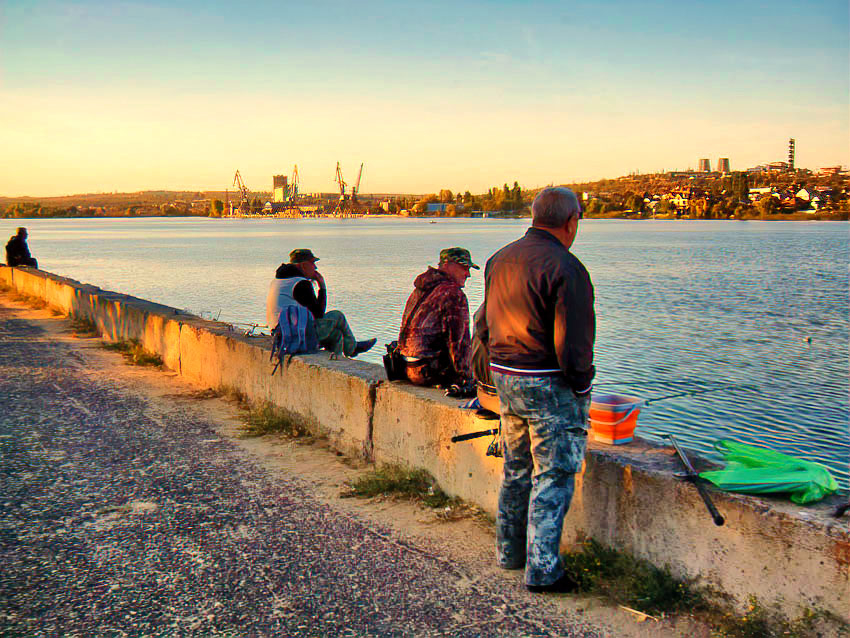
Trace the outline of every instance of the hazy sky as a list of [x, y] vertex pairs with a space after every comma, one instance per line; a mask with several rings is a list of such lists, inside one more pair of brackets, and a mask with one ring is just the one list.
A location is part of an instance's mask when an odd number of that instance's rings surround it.
[[850, 57], [847, 1], [553, 2], [422, 0], [412, 4], [390, 1], [211, 2], [207, 1], [67, 2], [0, 0], [0, 194], [13, 196], [152, 189], [222, 189], [230, 187], [237, 167], [250, 190], [270, 190], [273, 173], [290, 173], [297, 163], [304, 191], [332, 191], [336, 161], [350, 183], [364, 161], [362, 192], [433, 192], [442, 188], [475, 192], [516, 180], [527, 187], [697, 166], [699, 158], [729, 157], [733, 170], [786, 158], [788, 137], [797, 138], [797, 166], [813, 168], [850, 162]]

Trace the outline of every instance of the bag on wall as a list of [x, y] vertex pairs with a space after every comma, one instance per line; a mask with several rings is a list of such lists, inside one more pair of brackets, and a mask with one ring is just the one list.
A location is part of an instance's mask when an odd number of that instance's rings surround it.
[[383, 361], [387, 378], [391, 381], [406, 379], [406, 362], [405, 357], [398, 351], [398, 342], [394, 341], [386, 345], [387, 354], [383, 355]]
[[272, 332], [273, 341], [272, 345], [271, 360], [278, 358], [273, 369], [272, 376], [282, 363], [285, 356], [290, 355], [318, 352], [319, 348], [318, 340], [315, 332], [313, 316], [306, 307], [297, 304], [285, 307], [281, 312], [278, 319], [278, 324]]

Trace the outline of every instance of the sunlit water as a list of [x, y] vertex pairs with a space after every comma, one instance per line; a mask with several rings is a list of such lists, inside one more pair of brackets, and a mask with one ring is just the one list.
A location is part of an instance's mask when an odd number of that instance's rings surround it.
[[[598, 389], [651, 398], [701, 388], [741, 384], [753, 386], [665, 400], [642, 408], [638, 433], [655, 441], [665, 432], [675, 433], [685, 444], [711, 456], [712, 442], [723, 437], [765, 446], [828, 465], [845, 490], [849, 481], [848, 390], [848, 228], [846, 223], [619, 221], [584, 221], [573, 252], [588, 266], [596, 289]], [[275, 269], [294, 247], [310, 247], [321, 259], [319, 266], [329, 285], [329, 309], [343, 309], [358, 338], [378, 337], [381, 344], [396, 338], [402, 309], [415, 276], [436, 262], [441, 247], [466, 246], [480, 265], [501, 246], [524, 233], [528, 220], [416, 220], [389, 218], [349, 220], [219, 220], [175, 218], [149, 219], [0, 220], [0, 237], [9, 237], [20, 222], [30, 229], [30, 247], [43, 269], [96, 285], [228, 321], [263, 323], [266, 289]], [[477, 270], [466, 286], [472, 312], [483, 301], [483, 275]], [[362, 358], [378, 362], [383, 349], [380, 345]]]

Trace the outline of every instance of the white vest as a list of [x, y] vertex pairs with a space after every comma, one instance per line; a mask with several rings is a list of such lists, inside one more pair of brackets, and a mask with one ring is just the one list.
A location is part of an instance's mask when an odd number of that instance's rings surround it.
[[270, 331], [277, 326], [280, 314], [286, 307], [293, 305], [299, 305], [293, 296], [293, 291], [295, 286], [302, 281], [311, 281], [303, 277], [292, 277], [283, 279], [273, 279], [270, 285], [266, 302], [266, 320]]

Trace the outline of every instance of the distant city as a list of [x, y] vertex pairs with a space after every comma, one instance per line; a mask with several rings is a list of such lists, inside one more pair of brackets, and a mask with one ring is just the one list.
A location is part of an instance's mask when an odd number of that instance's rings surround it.
[[[355, 217], [385, 214], [407, 216], [523, 217], [530, 214], [529, 204], [541, 187], [523, 187], [516, 181], [493, 187], [481, 195], [444, 189], [429, 194], [363, 193], [361, 188], [365, 163], [361, 163], [352, 184], [345, 180], [342, 168], [337, 162], [335, 176], [336, 191], [302, 193], [297, 164], [289, 174], [272, 175], [270, 191], [251, 191], [237, 169], [230, 185], [222, 191], [145, 191], [133, 193], [104, 193], [44, 198], [28, 197], [0, 198], [0, 218], [48, 217], [159, 216], [258, 217]], [[813, 170], [796, 168], [796, 139], [789, 138], [787, 158], [735, 171], [729, 157], [719, 157], [714, 170], [710, 158], [698, 158], [697, 169], [664, 171], [657, 173], [635, 173], [612, 179], [565, 184], [581, 195], [587, 217], [693, 218], [702, 219], [783, 218], [797, 214], [827, 219], [848, 217], [848, 170], [841, 166], [828, 166]]]

